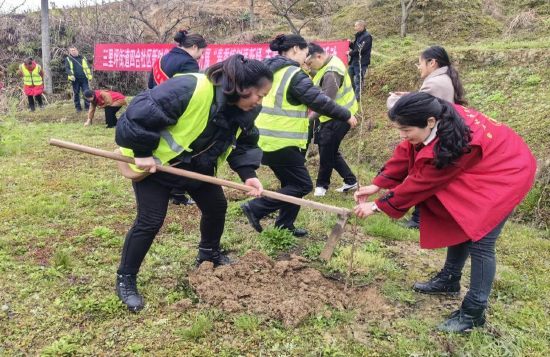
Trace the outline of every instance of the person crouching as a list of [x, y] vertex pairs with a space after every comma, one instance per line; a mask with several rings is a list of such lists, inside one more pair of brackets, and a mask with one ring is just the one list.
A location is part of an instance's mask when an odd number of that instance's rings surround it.
[[89, 89], [83, 92], [85, 99], [89, 101], [91, 105], [86, 123], [83, 125], [87, 126], [91, 125], [95, 114], [96, 107], [103, 108], [105, 109], [105, 116], [107, 128], [112, 128], [116, 126], [117, 120], [116, 113], [124, 106], [128, 104], [126, 98], [123, 94], [117, 92], [105, 90], [93, 90]]

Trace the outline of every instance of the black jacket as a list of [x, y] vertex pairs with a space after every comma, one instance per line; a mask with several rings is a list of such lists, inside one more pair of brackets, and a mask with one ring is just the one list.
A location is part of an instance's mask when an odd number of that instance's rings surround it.
[[[305, 72], [299, 71], [292, 77], [287, 94], [287, 100], [290, 104], [297, 105], [303, 104], [313, 111], [340, 121], [346, 121], [351, 118], [351, 114], [349, 110], [339, 105], [327, 96], [316, 86]], [[262, 164], [270, 166], [296, 166], [305, 163], [305, 150], [301, 150], [297, 147], [288, 147], [272, 152], [265, 152], [262, 160]], [[274, 73], [279, 70], [287, 66], [295, 66], [300, 67], [299, 63], [283, 56], [276, 56], [276, 57], [265, 59], [264, 61]]]
[[[262, 107], [246, 112], [235, 106], [227, 104], [226, 97], [218, 86], [216, 87], [214, 99], [212, 103], [206, 128], [190, 145], [192, 152], [185, 152], [170, 162], [178, 167], [212, 176], [216, 167], [218, 157], [232, 144], [234, 148], [227, 160], [231, 168], [238, 173], [243, 181], [256, 176], [255, 170], [259, 167], [262, 153], [258, 146], [259, 132], [253, 123]], [[197, 80], [192, 76], [179, 76], [170, 79], [150, 90], [138, 94], [118, 120], [116, 128], [116, 141], [118, 145], [134, 150], [135, 157], [149, 157], [158, 146], [160, 141], [160, 129], [175, 124], [186, 109], [196, 88]], [[175, 188], [192, 188], [200, 183], [196, 181], [160, 172], [149, 177], [164, 185]], [[236, 134], [239, 127], [243, 130], [237, 140]]]
[[[82, 64], [83, 58], [82, 56], [73, 57], [69, 55], [69, 56], [66, 57], [65, 63], [65, 67], [67, 75], [69, 76], [74, 75], [72, 74], [70, 66], [69, 61], [73, 61], [73, 68], [75, 79], [76, 80], [87, 80], [87, 78], [84, 72]], [[90, 63], [88, 63], [88, 66], [90, 66]]]
[[349, 64], [354, 65], [359, 65], [359, 47], [362, 43], [361, 56], [361, 66], [367, 67], [370, 65], [372, 45], [372, 35], [366, 30], [364, 30], [355, 34], [355, 40], [349, 44], [349, 48], [352, 49], [349, 54], [350, 58]]
[[[166, 55], [162, 56], [161, 64], [161, 68], [168, 77], [171, 78], [176, 74], [181, 73], [199, 73], [199, 67], [198, 63], [189, 53], [182, 49], [176, 46], [171, 49]], [[151, 71], [148, 84], [148, 88], [151, 89], [157, 85], [154, 78], [152, 69]]]

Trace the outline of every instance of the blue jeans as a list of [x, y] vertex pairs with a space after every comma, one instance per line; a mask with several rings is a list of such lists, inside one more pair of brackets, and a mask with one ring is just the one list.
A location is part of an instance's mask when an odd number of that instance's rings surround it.
[[[87, 78], [84, 80], [80, 79], [75, 79], [75, 81], [72, 81], [72, 85], [74, 94], [74, 102], [76, 110], [81, 111], [82, 109], [81, 105], [80, 100], [79, 92], [82, 91], [82, 94], [83, 92], [89, 89], [88, 82]], [[88, 101], [84, 98], [83, 98], [86, 111], [88, 111], [90, 105]]]
[[468, 257], [471, 256], [471, 267], [470, 288], [464, 299], [463, 306], [474, 307], [488, 307], [488, 299], [496, 272], [495, 247], [496, 241], [500, 233], [508, 218], [507, 216], [502, 222], [484, 237], [476, 242], [469, 240], [465, 242], [454, 246], [448, 247], [447, 252], [447, 256], [443, 271], [445, 275], [460, 276], [463, 268]]
[[353, 65], [349, 65], [348, 70], [348, 72], [350, 76], [354, 90], [356, 98], [359, 100], [360, 96], [360, 91], [362, 87], [364, 84], [364, 79], [365, 73], [368, 67], [369, 66], [361, 66], [361, 76], [359, 77], [360, 68], [359, 64], [355, 64]]

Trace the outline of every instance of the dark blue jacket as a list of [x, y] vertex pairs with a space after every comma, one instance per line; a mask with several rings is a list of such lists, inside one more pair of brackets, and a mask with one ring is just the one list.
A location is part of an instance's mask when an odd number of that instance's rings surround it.
[[[255, 171], [260, 165], [262, 151], [257, 145], [259, 134], [258, 130], [254, 125], [254, 121], [261, 110], [261, 106], [246, 112], [233, 105], [229, 105], [223, 92], [219, 87], [215, 87], [215, 97], [212, 103], [206, 129], [189, 145], [193, 152], [185, 152], [170, 162], [180, 168], [212, 176], [219, 156], [231, 145], [235, 147], [227, 160], [231, 168], [238, 173], [243, 181], [256, 175]], [[196, 88], [197, 80], [195, 76], [179, 76], [170, 79], [151, 89], [137, 95], [132, 101], [117, 123], [115, 140], [118, 145], [132, 149], [136, 157], [149, 157], [158, 146], [160, 141], [160, 130], [175, 124], [186, 110]], [[171, 188], [192, 188], [188, 179], [160, 172], [150, 176], [156, 181]], [[235, 137], [240, 126], [242, 132], [238, 138]]]
[[372, 36], [366, 29], [360, 32], [355, 34], [355, 40], [348, 45], [351, 50], [349, 53], [350, 59], [349, 64], [354, 65], [359, 65], [359, 46], [362, 45], [361, 52], [361, 66], [367, 68], [370, 64], [371, 59], [372, 41]]
[[[161, 68], [168, 77], [171, 78], [176, 74], [181, 73], [195, 73], [199, 72], [199, 67], [198, 63], [189, 53], [182, 49], [176, 46], [171, 49], [166, 55], [162, 56], [161, 64]], [[154, 78], [152, 69], [151, 71], [148, 84], [148, 88], [151, 89], [157, 85]]]

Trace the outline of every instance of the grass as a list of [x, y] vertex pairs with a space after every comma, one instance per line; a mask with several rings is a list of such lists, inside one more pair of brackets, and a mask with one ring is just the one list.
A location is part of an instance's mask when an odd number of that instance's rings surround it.
[[[124, 238], [136, 215], [132, 188], [109, 161], [48, 146], [47, 141], [53, 137], [114, 151], [114, 133], [98, 125], [83, 127], [84, 117], [75, 117], [71, 102], [58, 102], [37, 113], [13, 112], [0, 116], [0, 158], [3, 163], [0, 196], [0, 356], [95, 356], [99, 355], [144, 356], [428, 356], [549, 356], [550, 324], [548, 298], [550, 294], [550, 232], [528, 223], [547, 187], [537, 186], [504, 229], [497, 245], [497, 274], [490, 298], [489, 327], [465, 336], [436, 334], [432, 327], [460, 303], [442, 308], [440, 298], [420, 295], [408, 289], [414, 281], [427, 278], [443, 265], [445, 250], [418, 251], [418, 233], [405, 228], [381, 214], [359, 222], [352, 278], [355, 285], [367, 285], [381, 291], [386, 301], [379, 310], [392, 311], [392, 315], [368, 314], [352, 308], [336, 312], [327, 307], [294, 329], [285, 329], [279, 321], [249, 313], [238, 315], [226, 314], [204, 305], [186, 280], [197, 253], [199, 213], [198, 208], [170, 205], [165, 223], [152, 246], [138, 276], [138, 286], [148, 305], [138, 314], [129, 314], [114, 293], [114, 282]], [[536, 61], [522, 63], [518, 49], [537, 50], [546, 48], [543, 40], [527, 42], [488, 39], [484, 42], [450, 47], [454, 58], [461, 58], [460, 69], [473, 107], [489, 113], [521, 133], [538, 157], [548, 158], [547, 120], [548, 68]], [[251, 248], [263, 250], [276, 258], [295, 252], [312, 260], [311, 265], [325, 273], [345, 276], [349, 266], [352, 219], [333, 259], [326, 265], [316, 260], [336, 219], [332, 214], [302, 208], [295, 226], [308, 229], [309, 237], [297, 239], [287, 232], [272, 228], [273, 217], [262, 221], [266, 231], [260, 235], [249, 226], [237, 200], [230, 201], [222, 246], [237, 258]], [[389, 155], [398, 137], [388, 126], [383, 103], [388, 90], [418, 88], [419, 81], [413, 67], [417, 52], [430, 42], [423, 37], [411, 37], [405, 40], [392, 37], [381, 40], [373, 67], [373, 78], [377, 83], [372, 96], [363, 100], [374, 120], [374, 130], [362, 137], [361, 182], [369, 182]], [[352, 196], [337, 194], [333, 189], [342, 183], [336, 176], [326, 198], [305, 197], [341, 207], [354, 207]], [[356, 133], [350, 134], [342, 150], [356, 172]], [[266, 188], [277, 189], [278, 184], [269, 169], [261, 168], [258, 175]], [[486, 50], [503, 51], [504, 61], [487, 64], [479, 60]], [[194, 304], [183, 313], [172, 308], [173, 304], [188, 298]], [[239, 180], [225, 167], [219, 177]], [[317, 170], [315, 158], [308, 160], [313, 178]], [[464, 288], [470, 269], [465, 269]]]

